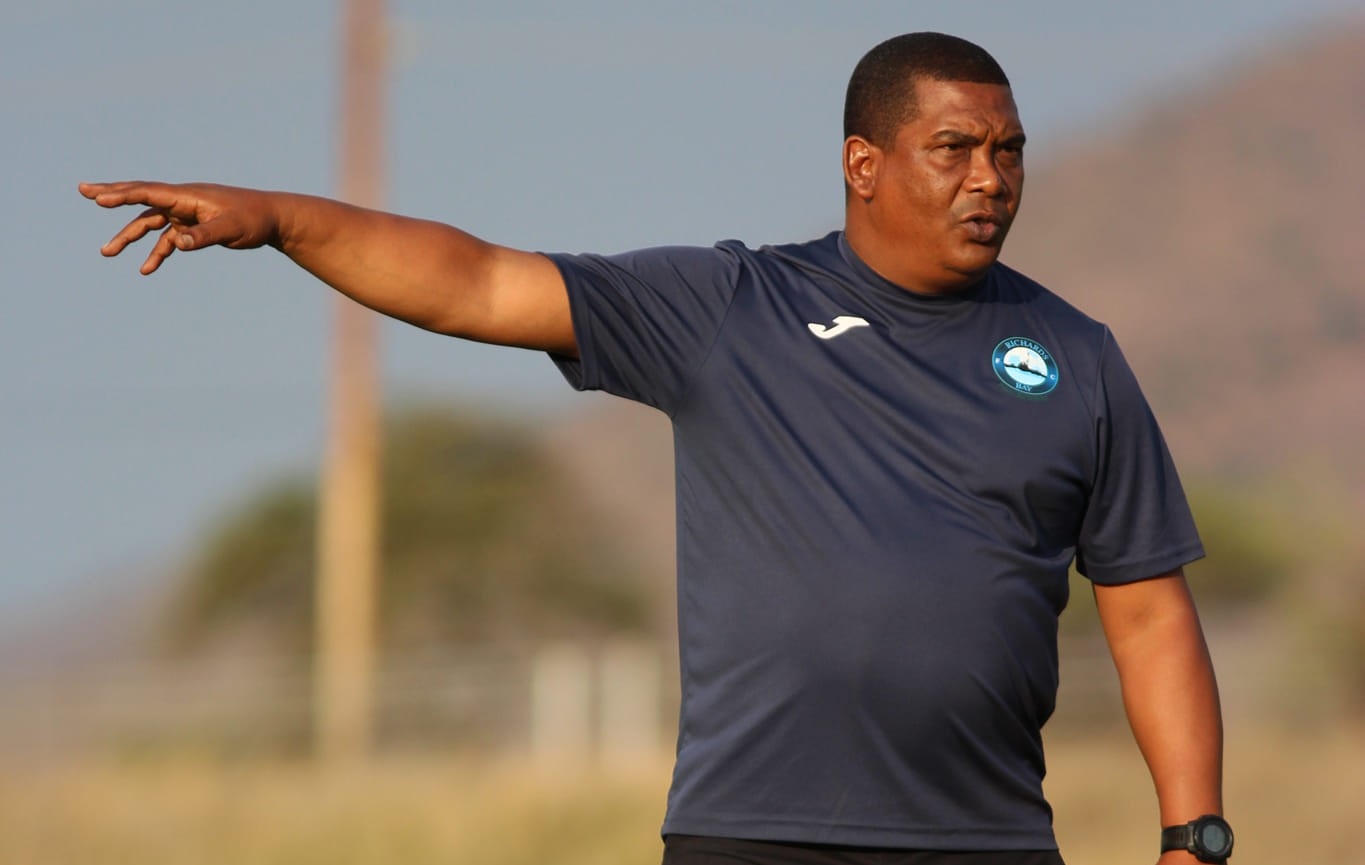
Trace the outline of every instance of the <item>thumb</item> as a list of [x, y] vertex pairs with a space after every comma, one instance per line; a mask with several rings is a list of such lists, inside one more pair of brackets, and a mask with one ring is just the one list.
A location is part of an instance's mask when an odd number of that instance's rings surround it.
[[191, 225], [179, 225], [173, 242], [178, 249], [187, 251], [218, 244], [228, 244], [236, 239], [231, 226], [221, 216]]

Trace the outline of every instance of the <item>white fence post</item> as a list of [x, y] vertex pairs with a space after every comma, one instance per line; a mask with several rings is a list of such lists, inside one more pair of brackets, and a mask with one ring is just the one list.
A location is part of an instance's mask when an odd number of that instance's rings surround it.
[[657, 652], [647, 645], [636, 643], [616, 643], [607, 647], [602, 654], [600, 669], [599, 738], [602, 755], [605, 759], [623, 761], [651, 755], [657, 750], [660, 734], [660, 665]]
[[589, 753], [591, 744], [591, 664], [585, 651], [577, 646], [563, 644], [542, 649], [534, 658], [531, 685], [531, 751], [536, 758], [584, 757]]

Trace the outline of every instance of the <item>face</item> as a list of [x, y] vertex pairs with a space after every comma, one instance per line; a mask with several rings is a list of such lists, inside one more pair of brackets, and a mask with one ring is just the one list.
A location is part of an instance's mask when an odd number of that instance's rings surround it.
[[877, 272], [908, 289], [929, 293], [959, 290], [978, 280], [996, 260], [1019, 205], [1022, 190], [1024, 133], [1008, 86], [925, 80], [916, 83], [919, 111], [915, 118], [902, 125], [890, 146], [882, 148], [855, 136], [845, 142], [845, 171], [850, 190], [848, 236], [855, 249]]

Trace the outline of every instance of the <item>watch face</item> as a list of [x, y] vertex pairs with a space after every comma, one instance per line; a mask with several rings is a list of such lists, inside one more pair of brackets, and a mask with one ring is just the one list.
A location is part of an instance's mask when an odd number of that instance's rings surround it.
[[1207, 821], [1197, 827], [1197, 844], [1205, 850], [1216, 856], [1224, 854], [1231, 847], [1232, 837], [1227, 825], [1219, 821]]

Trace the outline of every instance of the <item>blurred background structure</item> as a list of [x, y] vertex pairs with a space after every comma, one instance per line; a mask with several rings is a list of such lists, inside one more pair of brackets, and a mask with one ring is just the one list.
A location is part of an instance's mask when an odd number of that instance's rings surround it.
[[[380, 578], [380, 469], [382, 396], [379, 384], [379, 316], [340, 293], [334, 295], [327, 444], [318, 492], [315, 629], [314, 706], [315, 744], [320, 757], [334, 763], [367, 759], [373, 741], [376, 600]], [[360, 207], [379, 209], [383, 206], [389, 31], [383, 0], [344, 0], [342, 11], [339, 198]]]
[[[241, 3], [228, 8], [70, 1], [12, 10], [0, 38], [0, 150], [12, 199], [0, 238], [5, 269], [0, 331], [0, 861], [391, 862], [635, 862], [656, 858], [677, 691], [673, 642], [671, 452], [662, 415], [610, 399], [573, 395], [543, 356], [464, 344], [384, 322], [384, 415], [372, 766], [335, 776], [311, 767], [317, 498], [324, 429], [329, 293], [273, 252], [178, 255], [150, 280], [136, 276], [137, 257], [103, 262], [97, 247], [123, 223], [75, 195], [78, 179], [198, 179], [330, 194], [336, 173], [338, 2]], [[1365, 247], [1354, 238], [1365, 189], [1365, 18], [1357, 4], [1329, 0], [1095, 5], [1070, 0], [952, 9], [869, 1], [853, 23], [836, 3], [634, 4], [596, 0], [585, 4], [391, 2], [388, 206], [525, 248], [604, 251], [741, 237], [753, 245], [815, 236], [841, 224], [837, 150], [843, 86], [856, 59], [881, 38], [915, 28], [951, 31], [985, 44], [1009, 72], [1030, 139], [1026, 203], [1003, 258], [1114, 327], [1166, 430], [1211, 555], [1190, 569], [1222, 684], [1229, 736], [1229, 813], [1239, 830], [1238, 862], [1365, 862], [1365, 535]], [[1138, 861], [1152, 853], [1156, 806], [1129, 737], [1083, 581], [1063, 619], [1063, 694], [1049, 733], [1050, 787], [1065, 852], [1076, 862]]]

